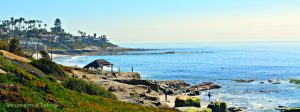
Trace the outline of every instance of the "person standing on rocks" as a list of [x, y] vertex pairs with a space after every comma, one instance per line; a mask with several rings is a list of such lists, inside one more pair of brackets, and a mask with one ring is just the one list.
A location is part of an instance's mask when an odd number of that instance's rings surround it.
[[165, 102], [169, 101], [167, 99], [167, 90], [164, 90], [165, 98]]

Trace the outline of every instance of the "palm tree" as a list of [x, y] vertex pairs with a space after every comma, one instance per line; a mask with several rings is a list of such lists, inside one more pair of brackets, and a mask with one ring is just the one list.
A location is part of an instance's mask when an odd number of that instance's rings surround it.
[[80, 34], [81, 37], [83, 34], [83, 32], [79, 30], [78, 29], [78, 33]]
[[29, 25], [28, 21], [24, 20], [24, 21], [26, 28], [26, 32], [28, 29], [28, 25], [29, 27], [28, 23]]
[[13, 28], [14, 18], [12, 16], [10, 19], [11, 31]]
[[30, 20], [28, 21], [29, 27], [28, 26], [29, 30], [33, 30], [36, 22], [35, 20]]
[[20, 23], [19, 30], [21, 27], [23, 31], [24, 29], [24, 28], [22, 24], [23, 23], [25, 22], [25, 18], [21, 17], [20, 17], [19, 21]]
[[43, 21], [37, 20], [36, 21], [37, 25], [40, 29], [42, 25], [41, 26], [42, 22]]
[[97, 34], [95, 32], [94, 34], [94, 38], [96, 38]]
[[47, 29], [47, 24], [44, 24], [45, 29]]

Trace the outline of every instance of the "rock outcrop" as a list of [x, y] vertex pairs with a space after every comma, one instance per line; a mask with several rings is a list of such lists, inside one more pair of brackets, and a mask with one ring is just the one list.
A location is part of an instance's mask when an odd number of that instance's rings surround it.
[[177, 96], [175, 100], [175, 107], [183, 107], [188, 106], [201, 107], [200, 103], [200, 99], [196, 97], [192, 97], [183, 95], [181, 96]]
[[122, 83], [133, 85], [147, 85], [145, 86], [152, 88], [150, 89], [158, 92], [161, 90], [161, 89], [158, 83], [156, 83], [150, 80], [140, 80], [134, 79], [128, 80], [116, 79], [113, 81], [116, 81]]
[[140, 80], [141, 78], [139, 73], [133, 72], [122, 72], [119, 74], [120, 73], [116, 73], [117, 78], [120, 79], [133, 79]]
[[211, 104], [209, 104], [207, 108], [213, 109], [212, 110], [212, 112], [227, 112], [227, 104], [224, 102], [211, 102]]
[[289, 82], [290, 83], [296, 84], [300, 84], [300, 79], [290, 79]]
[[280, 84], [281, 82], [279, 80], [275, 79], [272, 79], [268, 80], [269, 83], [274, 84]]
[[213, 83], [211, 82], [204, 82], [204, 83], [189, 87], [188, 90], [191, 91], [201, 91], [213, 89], [217, 89], [221, 88], [221, 86]]
[[234, 81], [242, 83], [249, 83], [255, 81], [254, 79], [235, 79]]

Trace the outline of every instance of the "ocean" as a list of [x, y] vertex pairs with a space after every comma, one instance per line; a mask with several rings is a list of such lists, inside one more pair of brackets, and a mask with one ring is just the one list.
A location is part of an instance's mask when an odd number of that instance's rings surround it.
[[[133, 66], [135, 72], [140, 72], [142, 79], [159, 80], [183, 80], [192, 85], [198, 84], [202, 82], [213, 82], [221, 85], [222, 89], [211, 90], [214, 99], [227, 102], [229, 106], [234, 106], [247, 107], [246, 111], [252, 112], [261, 111], [274, 111], [274, 108], [279, 106], [300, 107], [300, 85], [291, 84], [287, 81], [292, 78], [300, 78], [300, 42], [260, 42], [238, 43], [231, 42], [233, 43], [192, 43], [170, 44], [136, 44], [122, 45], [122, 47], [155, 49], [156, 50], [142, 51], [134, 51], [123, 53], [119, 55], [89, 56], [67, 56], [55, 58], [54, 61], [60, 64], [73, 66], [77, 65], [82, 67], [87, 64], [97, 59], [104, 59], [112, 62], [115, 66], [116, 71], [119, 67], [121, 71], [131, 71], [131, 67]], [[255, 79], [255, 81], [250, 83], [238, 83], [234, 81], [236, 79]], [[271, 79], [275, 79], [280, 81], [280, 84], [271, 84], [267, 81]], [[202, 100], [207, 100], [206, 96], [206, 92], [202, 92]], [[262, 84], [259, 82], [265, 82]]]

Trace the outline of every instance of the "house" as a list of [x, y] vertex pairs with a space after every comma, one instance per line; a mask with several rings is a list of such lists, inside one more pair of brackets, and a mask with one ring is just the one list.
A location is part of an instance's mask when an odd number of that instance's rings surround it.
[[0, 28], [0, 34], [3, 34], [4, 35], [8, 33], [7, 30], [3, 29]]
[[40, 42], [35, 41], [37, 40], [29, 39], [21, 39], [20, 42], [22, 46], [22, 48], [29, 52], [32, 52], [45, 50], [45, 51], [47, 50], [47, 46]]

